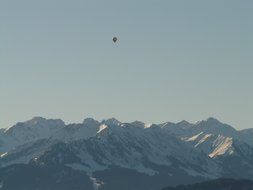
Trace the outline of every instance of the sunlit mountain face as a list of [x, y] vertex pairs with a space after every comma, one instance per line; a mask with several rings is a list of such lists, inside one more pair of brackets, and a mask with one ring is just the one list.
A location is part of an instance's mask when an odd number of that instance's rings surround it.
[[239, 131], [230, 126], [212, 118], [194, 123], [183, 121], [178, 123], [146, 124], [140, 121], [128, 123], [123, 123], [114, 118], [100, 121], [89, 118], [85, 119], [83, 123], [66, 125], [62, 120], [36, 117], [28, 121], [18, 123], [9, 129], [0, 129], [0, 190], [32, 190], [36, 189], [47, 190], [93, 189], [110, 190], [157, 190], [166, 187], [205, 181], [220, 178], [253, 179], [253, 134], [251, 129]]

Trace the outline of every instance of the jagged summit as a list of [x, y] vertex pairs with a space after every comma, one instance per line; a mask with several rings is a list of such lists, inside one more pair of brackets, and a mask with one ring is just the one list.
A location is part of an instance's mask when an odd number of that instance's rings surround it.
[[100, 122], [92, 118], [86, 118], [85, 120], [84, 118], [83, 125], [88, 126], [96, 126], [100, 124]]
[[39, 116], [36, 116], [31, 119], [26, 121], [25, 123], [31, 123], [29, 122], [34, 123], [43, 122], [47, 121], [47, 119]]
[[[228, 127], [232, 128], [231, 126], [227, 125], [212, 117], [207, 118], [209, 119], [199, 121], [194, 124], [189, 122], [185, 120], [175, 123], [171, 122], [166, 122], [158, 125], [162, 127], [169, 126], [177, 125], [178, 126], [202, 126], [204, 125], [205, 127], [222, 126], [226, 125]], [[51, 123], [49, 124], [62, 125], [66, 125], [63, 120], [59, 119], [47, 119], [43, 117], [37, 116], [29, 120], [23, 122], [19, 122], [15, 125], [9, 128], [16, 126], [28, 125], [31, 126], [41, 125]], [[82, 123], [82, 124], [87, 126], [89, 125], [93, 125], [104, 124], [113, 126], [121, 126], [123, 123], [115, 118], [111, 118], [102, 120], [101, 122], [93, 118], [89, 117], [90, 118], [85, 118]], [[146, 124], [146, 123], [142, 121], [137, 120], [133, 122], [128, 123], [138, 127], [143, 126], [141, 127], [150, 126], [154, 125], [152, 124]], [[75, 125], [75, 123], [74, 123], [70, 125]]]
[[207, 133], [210, 133], [218, 135], [219, 134], [230, 137], [234, 137], [237, 136], [238, 131], [231, 126], [227, 124], [223, 123], [218, 120], [214, 118], [211, 117], [206, 120], [202, 120], [202, 121], [196, 123], [195, 127], [198, 128], [198, 131], [203, 131]]
[[205, 120], [208, 122], [221, 123], [219, 120], [213, 117], [209, 117]]
[[193, 125], [191, 123], [185, 120], [183, 120], [179, 122], [176, 124], [189, 125]]
[[207, 123], [211, 125], [212, 123], [213, 125], [222, 124], [222, 122], [217, 119], [213, 117], [208, 117], [207, 119], [201, 120], [196, 122], [195, 124], [200, 124]]
[[183, 120], [175, 124], [178, 126], [184, 128], [189, 128], [195, 125], [185, 120]]
[[108, 118], [110, 119], [103, 120], [101, 123], [111, 126], [120, 126], [122, 123], [118, 120], [115, 118]]
[[222, 122], [217, 119], [213, 117], [211, 117], [207, 118], [208, 119], [201, 121], [204, 122], [205, 122], [211, 125], [217, 125], [224, 124]]
[[34, 117], [31, 119], [23, 122], [19, 122], [15, 125], [12, 127], [17, 126], [38, 126], [38, 125], [42, 126], [51, 125], [63, 126], [66, 124], [60, 119], [48, 119], [41, 117], [40, 117], [36, 116], [38, 117]]
[[30, 120], [28, 120], [24, 122], [19, 122], [13, 126], [9, 128], [5, 131], [6, 133], [13, 132], [16, 130], [28, 129], [39, 128], [44, 128], [42, 127], [49, 128], [57, 128], [64, 127], [65, 125], [65, 123], [60, 119], [46, 119], [42, 117], [35, 117]]

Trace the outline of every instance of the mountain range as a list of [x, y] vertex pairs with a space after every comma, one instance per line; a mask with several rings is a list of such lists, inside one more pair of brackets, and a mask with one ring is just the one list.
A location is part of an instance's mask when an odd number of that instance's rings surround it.
[[89, 118], [78, 124], [65, 124], [61, 119], [48, 119], [36, 117], [28, 121], [18, 123], [12, 127], [0, 130], [0, 190], [66, 190], [75, 189], [90, 190], [94, 189], [109, 190], [159, 190], [167, 186], [173, 186], [198, 182], [220, 178], [253, 179], [253, 128], [239, 131], [230, 126], [212, 118], [194, 123], [183, 121], [176, 123], [168, 122], [160, 124], [148, 124], [138, 121], [127, 123], [121, 122], [114, 118], [100, 121]]
[[175, 187], [169, 187], [162, 189], [165, 190], [253, 190], [253, 181], [248, 180], [244, 180], [226, 179], [222, 178], [220, 179], [212, 180], [200, 183], [193, 184], [189, 185], [183, 185]]

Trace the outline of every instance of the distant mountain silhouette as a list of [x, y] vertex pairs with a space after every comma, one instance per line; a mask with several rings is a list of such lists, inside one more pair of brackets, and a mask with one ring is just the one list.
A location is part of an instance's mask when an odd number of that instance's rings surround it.
[[218, 179], [216, 180], [208, 181], [206, 182], [198, 183], [191, 185], [186, 185], [175, 187], [168, 187], [161, 190], [253, 190], [253, 181], [247, 180], [243, 180], [225, 179]]

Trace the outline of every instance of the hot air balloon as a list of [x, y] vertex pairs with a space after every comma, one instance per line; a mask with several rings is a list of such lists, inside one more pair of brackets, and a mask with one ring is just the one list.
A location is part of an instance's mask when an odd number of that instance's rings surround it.
[[112, 39], [114, 43], [116, 43], [118, 39], [116, 38], [118, 37], [113, 37]]

